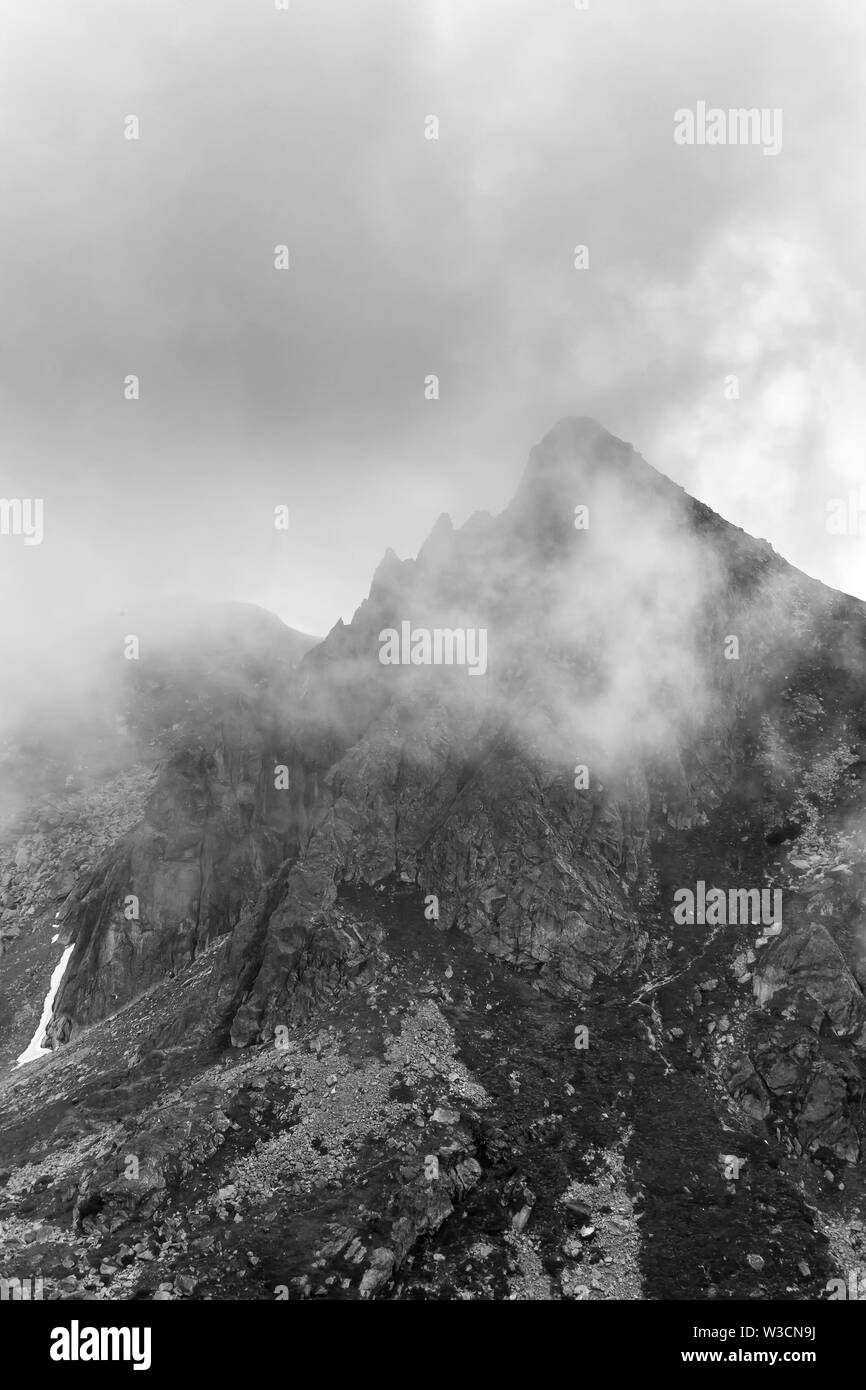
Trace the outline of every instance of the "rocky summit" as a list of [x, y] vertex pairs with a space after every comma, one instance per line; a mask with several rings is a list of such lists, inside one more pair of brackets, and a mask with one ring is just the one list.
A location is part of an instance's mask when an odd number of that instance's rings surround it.
[[[357, 613], [318, 643], [244, 604], [124, 616], [79, 710], [57, 726], [37, 710], [3, 744], [0, 838], [0, 1274], [58, 1300], [544, 1300], [822, 1299], [862, 1263], [866, 977], [866, 604], [825, 587], [691, 497], [591, 419], [566, 418], [533, 450], [515, 498], [499, 516], [477, 513], [458, 529], [442, 516], [414, 560], [387, 552]], [[134, 660], [122, 641], [143, 633]]]

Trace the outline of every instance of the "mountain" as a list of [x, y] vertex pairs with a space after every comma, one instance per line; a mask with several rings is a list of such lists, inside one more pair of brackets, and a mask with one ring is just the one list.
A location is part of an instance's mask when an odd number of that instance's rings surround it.
[[[513, 502], [497, 518], [480, 512], [458, 529], [442, 516], [414, 561], [387, 552], [355, 617], [309, 647], [260, 611], [234, 611], [231, 625], [196, 619], [167, 654], [143, 640], [120, 722], [135, 756], [65, 797], [42, 776], [26, 826], [9, 832], [2, 875], [5, 1005], [0, 1024], [4, 1262], [45, 1276], [54, 1297], [815, 1298], [860, 1249], [865, 1021], [863, 960], [866, 605], [815, 582], [679, 488], [592, 419], [566, 418], [533, 450]], [[12, 1067], [36, 1027], [52, 970], [71, 946], [45, 1035], [52, 1054]], [[71, 846], [45, 865], [59, 827]]]
[[[4, 986], [0, 1003], [0, 1067], [16, 1056], [32, 1032], [45, 991], [43, 977], [51, 976], [53, 918], [72, 890], [80, 891], [98, 871], [98, 858], [144, 819], [145, 806], [165, 781], [175, 787], [203, 750], [246, 737], [256, 747], [273, 716], [267, 709], [278, 700], [300, 658], [318, 640], [288, 628], [270, 613], [247, 604], [207, 604], [177, 600], [146, 604], [111, 616], [94, 629], [74, 633], [64, 653], [75, 664], [71, 681], [65, 680], [66, 665], [55, 650], [56, 673], [42, 682], [32, 675], [27, 717], [17, 719], [0, 748], [0, 950], [17, 946], [4, 960]], [[207, 779], [189, 772], [187, 793], [208, 796]], [[138, 645], [136, 656], [127, 658], [132, 637]], [[52, 930], [40, 933], [28, 929], [43, 923]]]

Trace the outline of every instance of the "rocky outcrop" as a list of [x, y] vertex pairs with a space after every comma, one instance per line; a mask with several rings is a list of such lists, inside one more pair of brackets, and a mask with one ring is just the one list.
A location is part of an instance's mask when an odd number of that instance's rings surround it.
[[747, 1113], [764, 1120], [776, 1119], [787, 1128], [797, 1152], [831, 1155], [846, 1163], [857, 1163], [861, 1146], [855, 1118], [865, 1088], [862, 1067], [866, 1002], [841, 950], [823, 925], [808, 920], [778, 936], [762, 955], [753, 975], [753, 991], [763, 1012], [756, 1017], [750, 1055], [728, 1073], [727, 1085]]
[[825, 927], [813, 921], [808, 921], [783, 933], [767, 949], [754, 973], [753, 986], [758, 1004], [765, 1006], [785, 991], [788, 1005], [796, 1008], [797, 1015], [818, 1032], [826, 1019], [837, 1037], [851, 1037], [859, 1048], [866, 1047], [866, 1000], [841, 951]]
[[58, 914], [63, 938], [74, 940], [74, 950], [57, 999], [49, 1037], [63, 1043], [79, 1028], [109, 1013], [189, 962], [215, 937], [230, 932], [256, 900], [262, 884], [297, 847], [298, 791], [275, 789], [276, 750], [250, 720], [243, 716], [221, 726], [213, 742], [176, 753], [159, 776], [142, 823], [127, 835], [73, 891]]

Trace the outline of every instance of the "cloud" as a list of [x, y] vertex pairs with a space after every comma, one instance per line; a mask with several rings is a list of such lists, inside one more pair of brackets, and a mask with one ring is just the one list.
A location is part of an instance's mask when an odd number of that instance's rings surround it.
[[[287, 13], [234, 0], [70, 5], [7, 0], [0, 7], [8, 57], [1, 112], [8, 138], [1, 223], [6, 331], [0, 351], [5, 496], [44, 496], [47, 539], [32, 556], [0, 539], [0, 581], [7, 595], [0, 638], [9, 647], [105, 607], [179, 591], [266, 603], [293, 625], [321, 633], [354, 610], [385, 547], [413, 555], [441, 510], [456, 518], [508, 504], [530, 447], [564, 414], [590, 413], [715, 507], [829, 581], [865, 593], [859, 550], [824, 531], [825, 497], [846, 489], [862, 457], [861, 200], [856, 178], [857, 74], [839, 59], [862, 43], [862, 18], [842, 1], [813, 8], [762, 0], [698, 8], [686, 0], [640, 5], [598, 0], [584, 13], [567, 3], [382, 4], [295, 0]], [[672, 113], [697, 101], [784, 108], [784, 151], [772, 160], [756, 149], [676, 148]], [[291, 507], [291, 530], [276, 542], [271, 517], [278, 502]], [[740, 375], [740, 401], [721, 398], [720, 376]], [[126, 373], [141, 374], [141, 400], [123, 400]], [[442, 383], [439, 401], [425, 401], [422, 382], [433, 371]], [[273, 269], [274, 245], [290, 245], [291, 271]], [[122, 138], [126, 114], [140, 116], [141, 140]], [[574, 270], [575, 244], [590, 246], [590, 269]], [[425, 116], [440, 118], [440, 140], [424, 140]]]

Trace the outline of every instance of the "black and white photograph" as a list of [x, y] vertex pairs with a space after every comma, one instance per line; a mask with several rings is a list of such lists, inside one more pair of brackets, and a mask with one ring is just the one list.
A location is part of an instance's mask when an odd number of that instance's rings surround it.
[[[35, 1371], [219, 1371], [223, 1335], [255, 1352], [324, 1325], [311, 1303], [548, 1303], [578, 1355], [649, 1371], [702, 1363], [812, 1364], [856, 1326], [834, 1303], [866, 1300], [866, 275], [866, 9], [852, 0], [0, 0], [0, 1323]], [[355, 1330], [392, 1334], [360, 1309]], [[215, 1362], [182, 1360], [202, 1338]]]

